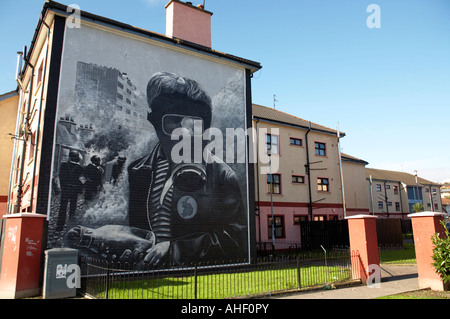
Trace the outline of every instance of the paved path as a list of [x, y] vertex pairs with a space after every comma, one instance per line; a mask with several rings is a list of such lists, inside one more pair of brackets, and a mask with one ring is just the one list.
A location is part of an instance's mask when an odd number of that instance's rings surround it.
[[378, 287], [369, 287], [366, 285], [360, 285], [351, 287], [341, 288], [330, 290], [318, 290], [287, 295], [277, 297], [274, 299], [371, 299], [384, 296], [411, 291], [419, 289], [417, 269], [417, 265], [395, 265], [381, 264], [381, 282]]

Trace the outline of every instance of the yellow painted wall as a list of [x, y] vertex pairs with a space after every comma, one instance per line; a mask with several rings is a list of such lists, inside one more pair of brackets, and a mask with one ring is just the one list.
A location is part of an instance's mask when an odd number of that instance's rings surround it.
[[0, 215], [6, 211], [6, 203], [8, 194], [10, 174], [12, 156], [14, 144], [14, 141], [9, 134], [14, 134], [15, 130], [19, 98], [19, 94], [0, 100], [0, 111], [1, 115], [0, 126]]

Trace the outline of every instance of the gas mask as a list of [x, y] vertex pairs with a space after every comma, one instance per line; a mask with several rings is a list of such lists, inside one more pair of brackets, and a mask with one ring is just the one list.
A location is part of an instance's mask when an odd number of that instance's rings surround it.
[[[185, 192], [194, 192], [204, 187], [207, 181], [206, 168], [203, 162], [195, 163], [194, 162], [191, 155], [191, 161], [187, 163], [183, 162], [173, 164], [170, 175], [163, 188], [161, 199], [161, 204], [170, 188], [173, 186], [178, 189]], [[170, 136], [175, 129], [183, 129], [185, 133], [189, 133], [191, 138], [200, 138], [202, 141], [203, 125], [203, 119], [195, 116], [175, 114], [167, 114], [162, 117], [162, 131], [166, 136]], [[203, 144], [200, 152], [203, 154]]]

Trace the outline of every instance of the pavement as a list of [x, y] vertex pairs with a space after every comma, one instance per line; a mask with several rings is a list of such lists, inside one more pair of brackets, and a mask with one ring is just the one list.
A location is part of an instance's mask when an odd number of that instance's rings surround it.
[[363, 284], [355, 286], [345, 287], [328, 290], [316, 290], [308, 291], [275, 297], [274, 299], [372, 299], [385, 296], [413, 291], [419, 289], [417, 265], [401, 265], [381, 264], [381, 283], [370, 286]]

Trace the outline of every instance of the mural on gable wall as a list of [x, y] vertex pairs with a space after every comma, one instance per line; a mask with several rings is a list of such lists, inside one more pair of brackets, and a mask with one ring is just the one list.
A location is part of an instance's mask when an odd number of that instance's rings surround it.
[[[247, 163], [235, 161], [227, 162], [211, 148], [204, 147], [213, 140], [207, 139], [204, 134], [210, 127], [225, 132], [226, 128], [246, 128], [245, 71], [241, 69], [169, 50], [158, 46], [83, 26], [81, 29], [66, 29], [55, 135], [49, 213], [48, 248], [67, 247], [79, 249], [80, 255], [128, 262], [157, 264], [161, 262], [175, 264], [203, 261], [245, 260], [249, 255], [249, 223]], [[99, 52], [112, 52], [107, 58]], [[176, 139], [173, 132], [182, 132]]]

